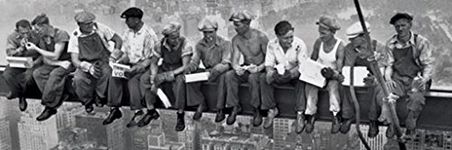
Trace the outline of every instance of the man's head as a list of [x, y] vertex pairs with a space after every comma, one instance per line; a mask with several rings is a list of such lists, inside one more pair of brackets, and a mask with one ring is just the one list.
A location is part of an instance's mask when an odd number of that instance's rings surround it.
[[182, 26], [177, 22], [171, 22], [165, 26], [162, 31], [163, 36], [165, 37], [167, 44], [169, 44], [171, 46], [175, 46], [179, 44], [180, 40], [180, 30]]
[[23, 19], [16, 22], [16, 32], [18, 32], [19, 33], [21, 37], [27, 38], [28, 37], [30, 32], [32, 29], [30, 22], [27, 20]]
[[288, 21], [284, 20], [277, 23], [274, 29], [276, 35], [282, 48], [290, 48], [292, 44], [294, 37], [294, 29], [290, 23]]
[[210, 42], [214, 41], [216, 36], [216, 32], [218, 28], [218, 24], [215, 20], [206, 17], [199, 23], [198, 28], [202, 33], [203, 31], [204, 39]]
[[121, 14], [121, 18], [125, 18], [126, 19], [125, 22], [129, 28], [134, 29], [138, 28], [142, 22], [143, 12], [141, 9], [134, 7], [132, 7], [126, 10]]
[[95, 23], [94, 21], [96, 17], [95, 16], [93, 13], [85, 11], [77, 12], [74, 18], [78, 25], [81, 32], [84, 33], [89, 33], [93, 32]]
[[36, 29], [37, 31], [41, 33], [42, 32], [46, 29], [44, 28], [49, 28], [50, 24], [49, 18], [45, 15], [47, 14], [41, 14], [37, 16], [36, 16], [31, 23], [31, 25], [33, 25]]
[[318, 30], [320, 35], [320, 39], [323, 41], [327, 41], [334, 37], [334, 33], [335, 34], [337, 30], [340, 30], [340, 26], [339, 25], [336, 21], [335, 19], [330, 16], [321, 16], [317, 22], [315, 23], [319, 26]]
[[251, 21], [253, 18], [252, 14], [251, 16], [247, 11], [239, 11], [241, 12], [237, 12], [233, 13], [229, 19], [229, 21], [233, 22], [233, 24], [237, 33], [238, 34], [240, 35], [245, 33], [250, 29], [250, 25]]
[[[366, 47], [367, 42], [363, 28], [361, 24], [361, 22], [357, 22], [353, 24], [348, 28], [347, 27], [346, 33], [347, 37], [350, 41], [353, 47], [353, 48]], [[363, 58], [370, 55], [372, 51], [370, 50], [372, 49], [354, 49], [359, 53], [359, 57], [362, 58]], [[367, 22], [365, 22], [366, 28], [369, 33], [370, 31], [370, 24]]]
[[390, 25], [391, 23], [394, 27], [396, 31], [399, 36], [406, 36], [410, 34], [410, 29], [411, 31], [413, 17], [410, 14], [406, 13], [396, 13], [390, 20]]

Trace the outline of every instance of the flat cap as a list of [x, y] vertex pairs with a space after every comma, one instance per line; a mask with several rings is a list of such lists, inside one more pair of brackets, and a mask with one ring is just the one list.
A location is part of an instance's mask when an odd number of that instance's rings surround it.
[[96, 17], [95, 16], [93, 13], [86, 11], [82, 11], [77, 13], [76, 14], [74, 18], [77, 23], [89, 23], [94, 21]]
[[254, 19], [254, 16], [249, 13], [249, 12], [245, 10], [246, 11], [242, 11], [234, 12], [229, 19], [229, 21], [250, 21]]
[[199, 31], [216, 31], [218, 28], [218, 23], [214, 20], [210, 18], [207, 17], [205, 18], [199, 23], [198, 28]]
[[167, 36], [176, 32], [179, 32], [181, 28], [182, 27], [180, 23], [176, 22], [171, 22], [169, 23], [163, 27], [162, 34], [165, 36]]
[[315, 23], [318, 25], [326, 28], [332, 30], [340, 30], [341, 27], [340, 26], [333, 17], [329, 16], [321, 16], [317, 22]]
[[390, 20], [390, 24], [393, 24], [391, 25], [395, 24], [395, 22], [401, 19], [406, 19], [410, 21], [414, 20], [413, 19], [412, 15], [408, 14], [410, 13], [403, 12], [399, 12], [395, 14]]
[[[346, 29], [346, 34], [348, 39], [354, 38], [364, 33], [361, 23], [362, 22], [356, 22]], [[370, 31], [370, 24], [367, 22], [365, 22], [366, 27], [368, 31], [369, 33]]]
[[133, 17], [140, 18], [140, 20], [143, 16], [143, 11], [140, 9], [136, 7], [132, 7], [130, 8], [129, 8], [122, 13], [120, 17], [122, 18], [126, 18]]
[[49, 24], [49, 19], [46, 14], [42, 13], [44, 14], [41, 14], [37, 16], [32, 20], [31, 25], [38, 25], [45, 24]]

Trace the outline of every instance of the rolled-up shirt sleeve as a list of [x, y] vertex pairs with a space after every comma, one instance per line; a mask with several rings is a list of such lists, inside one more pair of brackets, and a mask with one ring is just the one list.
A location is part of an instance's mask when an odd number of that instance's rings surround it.
[[420, 39], [417, 47], [420, 53], [419, 54], [419, 60], [420, 66], [421, 64], [423, 68], [423, 72], [422, 73], [424, 78], [428, 80], [429, 79], [431, 79], [433, 68], [433, 64], [432, 49], [431, 49], [429, 41], [427, 39], [419, 37], [421, 38], [418, 39]]
[[232, 52], [232, 46], [231, 42], [227, 41], [225, 41], [222, 45], [224, 48], [222, 52], [222, 59], [221, 63], [224, 64], [231, 64], [232, 60], [231, 62]]
[[77, 54], [79, 53], [78, 36], [76, 34], [78, 33], [76, 31], [72, 32], [76, 35], [71, 36], [70, 35], [68, 46], [68, 50], [66, 50], [70, 53], [77, 53]]
[[276, 64], [276, 60], [274, 52], [275, 48], [276, 47], [271, 44], [274, 42], [269, 42], [267, 46], [267, 50], [265, 58], [265, 66], [268, 67], [274, 67]]
[[181, 53], [181, 57], [188, 56], [193, 54], [193, 47], [190, 42], [186, 41], [184, 44], [184, 46]]
[[161, 44], [159, 43], [157, 43], [152, 50], [152, 56], [157, 58], [161, 58]]

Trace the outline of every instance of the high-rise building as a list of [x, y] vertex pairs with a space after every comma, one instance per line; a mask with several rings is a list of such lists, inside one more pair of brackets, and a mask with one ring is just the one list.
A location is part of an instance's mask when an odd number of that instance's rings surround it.
[[[9, 123], [7, 116], [8, 116], [8, 105], [3, 100], [0, 104], [0, 150], [10, 150], [12, 149], [10, 125], [10, 121]], [[2, 97], [1, 99], [3, 99]]]
[[29, 107], [22, 115], [18, 124], [19, 136], [20, 145], [20, 149], [23, 150], [50, 149], [56, 147], [58, 144], [57, 126], [55, 117], [52, 117], [47, 120], [43, 121], [36, 121], [34, 116], [42, 110], [42, 107], [37, 100], [36, 102], [29, 102]]
[[88, 136], [88, 140], [93, 141], [100, 145], [106, 146], [112, 150], [123, 150], [125, 147], [125, 140], [123, 135], [124, 133], [124, 127], [122, 124], [122, 119], [115, 120], [114, 122], [106, 126], [102, 125], [102, 121], [107, 117], [107, 114], [103, 112], [97, 112], [94, 115], [82, 114], [76, 116], [76, 127], [87, 129]]
[[57, 126], [58, 130], [61, 130], [65, 128], [70, 128], [75, 127], [75, 116], [83, 113], [84, 112], [85, 112], [83, 108], [79, 105], [69, 103], [65, 103], [58, 109], [58, 113], [56, 115]]
[[[384, 150], [384, 145], [387, 141], [387, 136], [386, 138], [385, 134], [384, 134], [387, 128], [388, 127], [380, 126], [379, 127], [379, 133], [376, 137], [372, 138], [370, 138], [367, 136], [365, 135], [367, 134], [369, 130], [369, 126], [367, 125], [361, 125], [360, 127], [361, 131], [364, 136], [365, 140], [367, 141], [369, 145], [372, 150]], [[360, 143], [360, 150], [364, 150], [366, 149], [362, 143]], [[355, 133], [355, 130], [351, 131]], [[353, 130], [354, 126], [354, 124], [352, 127]]]
[[275, 142], [274, 147], [274, 149], [282, 149], [289, 146], [290, 147], [295, 144], [295, 139], [293, 139], [289, 138], [289, 133], [291, 132], [292, 128], [291, 123], [292, 125], [293, 120], [280, 118], [276, 118], [275, 120], [274, 118], [273, 131], [273, 138]]
[[257, 149], [259, 142], [251, 139], [247, 137], [241, 137], [233, 135], [225, 134], [224, 134], [220, 136], [203, 136], [201, 139], [201, 149], [204, 150], [233, 150], [252, 149]]

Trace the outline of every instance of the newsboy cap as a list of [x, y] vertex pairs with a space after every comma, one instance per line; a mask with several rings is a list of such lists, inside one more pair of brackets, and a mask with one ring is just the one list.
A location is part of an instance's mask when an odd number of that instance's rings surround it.
[[229, 21], [250, 21], [254, 19], [254, 16], [252, 15], [247, 11], [237, 11], [239, 12], [234, 12], [229, 19]]
[[133, 17], [140, 18], [140, 20], [143, 16], [143, 11], [140, 9], [136, 7], [132, 7], [130, 8], [129, 8], [126, 10], [121, 14], [121, 18], [126, 18]]
[[171, 22], [169, 23], [163, 27], [162, 34], [165, 36], [167, 36], [174, 33], [175, 32], [179, 32], [181, 28], [182, 27], [180, 23], [176, 22]]
[[414, 20], [413, 19], [412, 15], [408, 14], [410, 13], [403, 12], [399, 12], [395, 14], [390, 20], [390, 24], [393, 24], [391, 25], [395, 24], [395, 22], [401, 19], [406, 19], [410, 21]]
[[340, 26], [333, 17], [329, 16], [321, 16], [317, 22], [315, 23], [318, 25], [326, 28], [332, 30], [340, 30], [341, 27]]
[[[364, 33], [361, 23], [362, 22], [357, 22], [351, 25], [351, 26], [347, 28], [346, 32], [347, 38], [351, 39], [356, 37], [359, 36], [359, 35]], [[370, 31], [370, 24], [367, 22], [365, 22], [366, 27], [368, 31], [369, 33]]]
[[218, 23], [214, 20], [211, 18], [205, 17], [207, 18], [205, 18], [199, 23], [198, 28], [199, 31], [216, 31], [218, 28]]
[[77, 13], [76, 14], [74, 18], [77, 23], [89, 23], [94, 21], [96, 17], [93, 13], [86, 11], [82, 11]]

